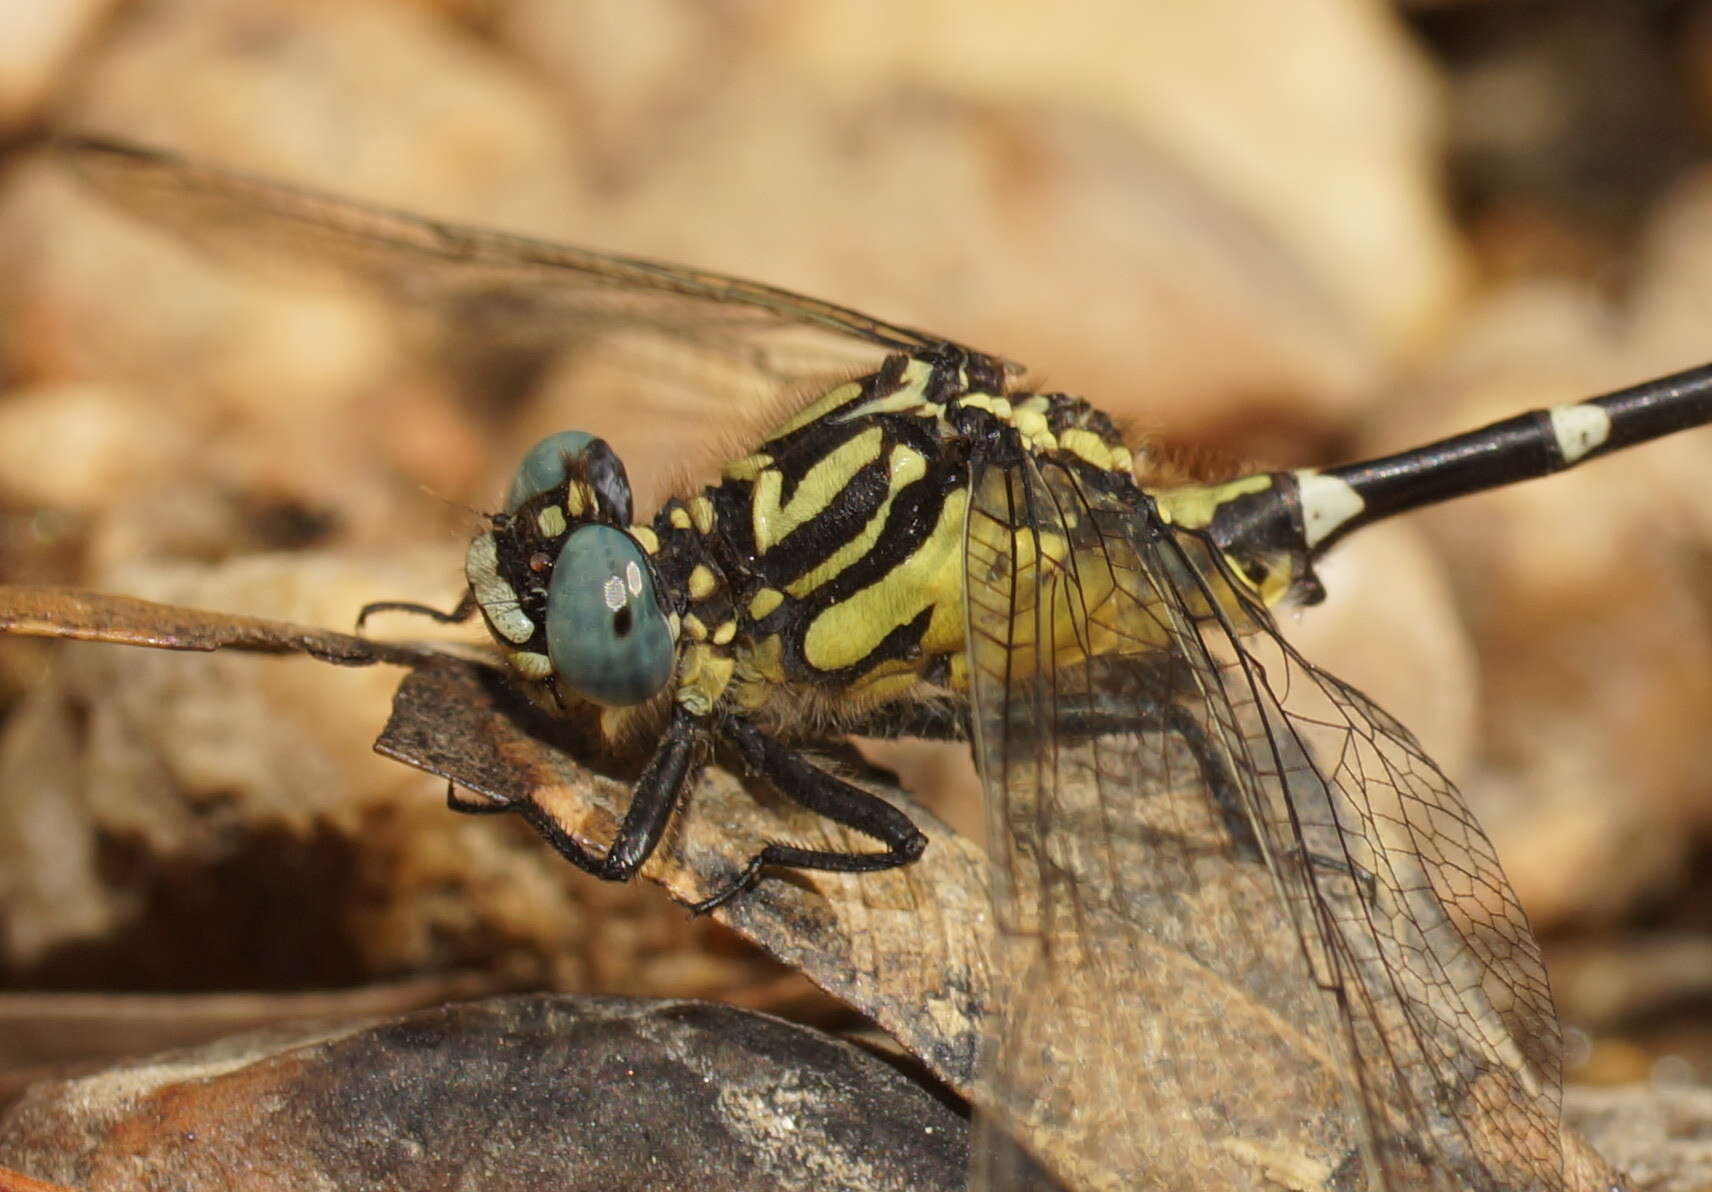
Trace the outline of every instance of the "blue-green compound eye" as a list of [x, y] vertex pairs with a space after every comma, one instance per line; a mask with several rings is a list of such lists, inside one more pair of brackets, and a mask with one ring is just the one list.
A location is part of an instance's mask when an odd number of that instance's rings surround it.
[[639, 704], [656, 694], [671, 676], [675, 659], [674, 642], [656, 595], [649, 565], [639, 546], [626, 532], [596, 523], [576, 529], [562, 546], [549, 583], [545, 625], [549, 657], [557, 674], [577, 695], [599, 704], [618, 707]]
[[632, 519], [631, 497], [626, 474], [621, 462], [605, 441], [581, 431], [564, 431], [550, 435], [533, 446], [525, 456], [508, 488], [503, 505], [504, 512], [510, 514], [533, 498], [560, 486], [566, 481], [567, 462], [574, 461], [579, 465], [603, 506], [604, 513], [613, 523], [626, 524]]
[[503, 508], [506, 513], [513, 513], [527, 501], [564, 483], [566, 476], [566, 460], [580, 454], [595, 437], [585, 432], [565, 431], [551, 435], [534, 445], [525, 456], [513, 478], [505, 496]]

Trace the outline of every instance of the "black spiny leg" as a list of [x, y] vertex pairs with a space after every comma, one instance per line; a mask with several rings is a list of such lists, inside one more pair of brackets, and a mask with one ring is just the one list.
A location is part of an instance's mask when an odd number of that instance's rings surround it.
[[869, 872], [897, 867], [915, 861], [926, 847], [927, 839], [908, 817], [884, 800], [809, 763], [800, 753], [780, 745], [743, 720], [733, 718], [725, 722], [724, 731], [752, 771], [768, 780], [783, 794], [816, 813], [880, 841], [886, 848], [879, 852], [846, 852], [768, 843], [750, 859], [734, 881], [690, 909], [698, 915], [713, 909], [756, 884], [767, 865], [837, 872]]
[[426, 617], [443, 624], [460, 623], [471, 618], [477, 610], [477, 603], [472, 592], [466, 590], [465, 594], [450, 612], [443, 612], [429, 606], [413, 602], [397, 601], [370, 602], [362, 607], [356, 622], [357, 631], [362, 630], [367, 619], [375, 613], [391, 611], [406, 612]]
[[511, 803], [479, 795], [469, 797], [458, 792], [455, 783], [448, 781], [446, 799], [447, 808], [453, 812], [473, 816], [507, 814], [517, 810]]
[[672, 715], [656, 749], [633, 788], [630, 806], [600, 868], [590, 871], [609, 880], [627, 880], [643, 865], [662, 839], [671, 814], [681, 798], [686, 783], [704, 755], [710, 739], [707, 723], [675, 703]]
[[605, 855], [590, 851], [569, 834], [549, 812], [533, 802], [495, 803], [463, 799], [448, 788], [448, 807], [465, 814], [489, 814], [508, 811], [518, 814], [563, 857], [584, 871], [605, 880], [624, 881], [633, 877], [659, 844], [685, 786], [707, 746], [709, 734], [706, 723], [677, 705], [659, 744], [633, 788], [629, 807]]

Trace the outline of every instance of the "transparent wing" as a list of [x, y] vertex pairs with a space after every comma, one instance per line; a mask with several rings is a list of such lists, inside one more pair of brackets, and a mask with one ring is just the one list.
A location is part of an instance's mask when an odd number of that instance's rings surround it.
[[[1047, 459], [977, 464], [966, 541], [970, 662], [978, 758], [986, 787], [999, 933], [1000, 1003], [992, 1012], [985, 1094], [999, 1121], [1073, 1187], [1554, 1189], [1592, 1185], [1599, 1173], [1566, 1159], [1559, 1127], [1559, 1035], [1538, 948], [1488, 843], [1456, 792], [1403, 728], [1361, 695], [1305, 662], [1277, 637], [1266, 612], [1237, 593], [1201, 541], [1170, 532], [1134, 494], [1090, 490], [1082, 477]], [[1011, 1187], [1023, 1177], [990, 1159], [987, 1187]]]
[[553, 347], [621, 332], [655, 338], [677, 351], [717, 358], [722, 369], [748, 369], [775, 393], [778, 385], [864, 366], [882, 353], [930, 351], [950, 341], [864, 315], [858, 311], [743, 279], [438, 221], [272, 181], [173, 153], [102, 138], [71, 138], [59, 145], [62, 159], [92, 187], [117, 205], [222, 258], [271, 273], [353, 280], [438, 312], [444, 325], [464, 336], [517, 346]]

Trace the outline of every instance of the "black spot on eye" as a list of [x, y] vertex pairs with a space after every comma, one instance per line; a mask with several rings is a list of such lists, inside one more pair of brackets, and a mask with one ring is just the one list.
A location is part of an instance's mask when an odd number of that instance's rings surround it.
[[547, 588], [539, 586], [534, 586], [525, 590], [520, 597], [520, 602], [523, 608], [530, 611], [538, 611], [545, 608], [548, 600]]
[[613, 613], [613, 625], [614, 633], [620, 637], [627, 636], [632, 627], [633, 619], [631, 610], [627, 604]]

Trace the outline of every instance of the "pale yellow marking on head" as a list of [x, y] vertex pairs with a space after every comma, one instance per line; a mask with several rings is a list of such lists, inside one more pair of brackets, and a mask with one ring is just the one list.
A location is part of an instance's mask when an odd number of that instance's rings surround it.
[[1309, 469], [1296, 471], [1304, 528], [1304, 542], [1310, 550], [1328, 538], [1349, 521], [1362, 513], [1365, 507], [1364, 499], [1349, 483], [1340, 478]]
[[688, 592], [692, 600], [699, 601], [704, 600], [715, 592], [718, 586], [714, 573], [705, 564], [696, 564], [689, 575], [687, 583]]
[[537, 514], [537, 528], [544, 537], [554, 538], [564, 533], [567, 527], [565, 512], [557, 506], [546, 506]]
[[887, 634], [932, 606], [935, 611], [922, 646], [927, 653], [946, 652], [962, 641], [963, 535], [968, 489], [958, 488], [945, 497], [935, 529], [914, 553], [897, 565], [888, 575], [823, 611], [810, 626], [804, 640], [804, 658], [816, 668], [827, 672], [852, 665], [867, 657]]
[[635, 540], [645, 553], [651, 556], [657, 553], [659, 548], [659, 539], [653, 528], [643, 525], [634, 525], [626, 529], [630, 536]]
[[1110, 447], [1111, 466], [1112, 470], [1121, 472], [1133, 478], [1134, 470], [1133, 455], [1127, 447], [1120, 445]]
[[508, 654], [508, 662], [519, 675], [528, 680], [541, 681], [553, 676], [553, 667], [550, 659], [547, 655], [531, 651], [514, 651]]
[[691, 641], [701, 642], [707, 639], [707, 631], [705, 625], [694, 613], [683, 615], [682, 622], [683, 629]]
[[1261, 473], [1215, 485], [1190, 485], [1148, 491], [1155, 501], [1162, 519], [1171, 524], [1194, 530], [1204, 529], [1211, 523], [1220, 506], [1237, 497], [1263, 491], [1273, 484], [1271, 475]]
[[1558, 449], [1566, 464], [1574, 464], [1608, 441], [1611, 429], [1611, 417], [1605, 409], [1590, 403], [1575, 403], [1555, 406], [1548, 411]]
[[878, 426], [873, 426], [853, 436], [815, 463], [796, 486], [789, 501], [782, 504], [783, 476], [775, 470], [764, 471], [756, 481], [751, 497], [753, 533], [757, 551], [763, 553], [822, 510], [849, 484], [855, 473], [878, 458], [883, 442], [883, 430]]
[[735, 637], [737, 626], [735, 621], [729, 620], [720, 624], [711, 634], [710, 639], [715, 645], [725, 645], [730, 643]]
[[669, 522], [675, 529], [684, 530], [691, 528], [691, 521], [687, 510], [681, 506], [672, 508], [669, 514]]
[[516, 592], [498, 573], [498, 544], [491, 533], [482, 533], [472, 541], [466, 553], [465, 572], [472, 593], [494, 630], [505, 640], [517, 645], [525, 644], [535, 634], [535, 625], [521, 609]]
[[594, 506], [594, 495], [585, 483], [578, 481], [568, 484], [565, 506], [571, 518], [583, 518]]
[[901, 489], [923, 477], [926, 472], [926, 457], [904, 443], [893, 446], [889, 459], [889, 490], [883, 502], [870, 517], [859, 532], [848, 539], [819, 564], [787, 586], [787, 592], [800, 599], [835, 577], [869, 553], [880, 538], [890, 514], [894, 500]]
[[699, 533], [706, 535], [712, 532], [716, 523], [716, 512], [712, 501], [704, 495], [698, 495], [689, 500], [688, 509], [692, 524]]
[[766, 617], [784, 602], [784, 594], [777, 589], [769, 588], [762, 588], [754, 594], [750, 601], [748, 611], [751, 618], [758, 621]]
[[675, 645], [679, 638], [682, 630], [681, 616], [675, 611], [668, 614], [667, 620], [670, 636]]

